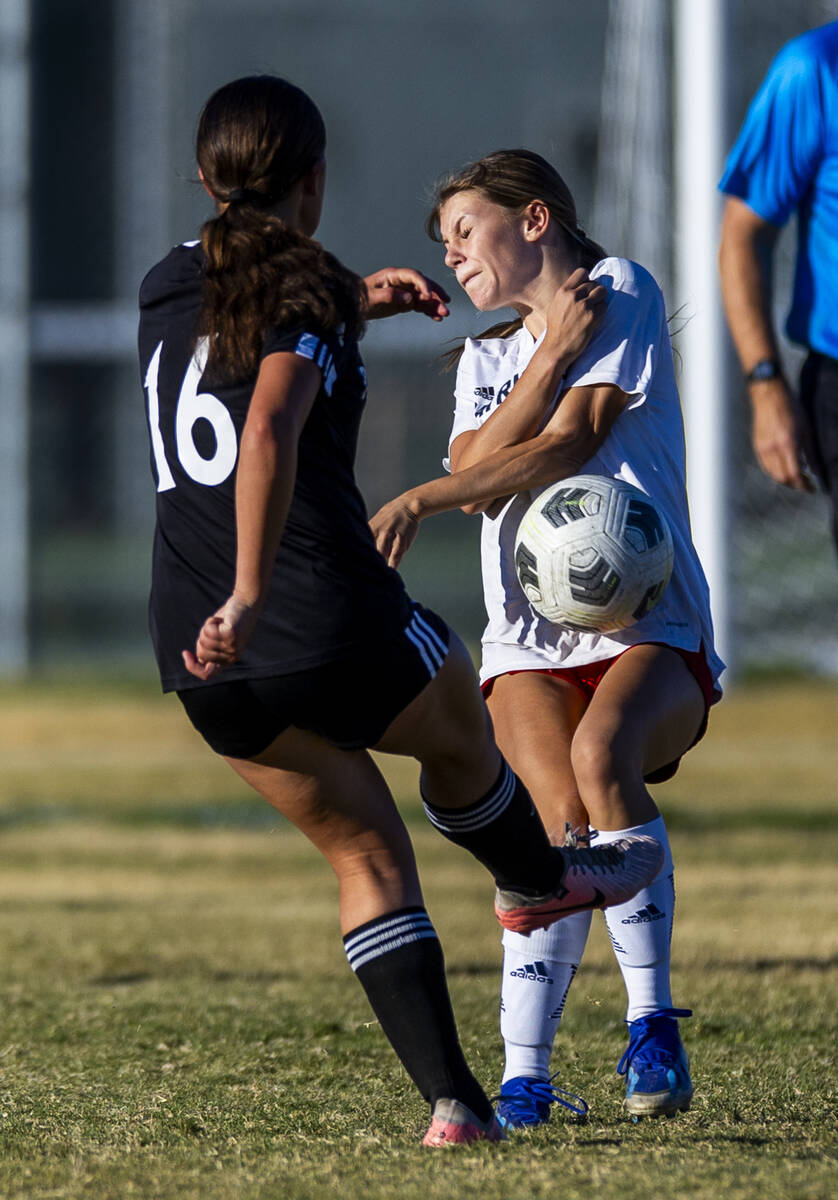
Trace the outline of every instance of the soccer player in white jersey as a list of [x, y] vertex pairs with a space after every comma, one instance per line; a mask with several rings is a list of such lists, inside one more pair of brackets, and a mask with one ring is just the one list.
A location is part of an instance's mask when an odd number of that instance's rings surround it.
[[[654, 881], [627, 904], [610, 908], [605, 918], [627, 991], [628, 1047], [617, 1069], [626, 1075], [626, 1106], [634, 1118], [688, 1109], [693, 1090], [677, 1022], [690, 1011], [673, 1007], [670, 983], [670, 947], [674, 901], [673, 866], [664, 822], [646, 786], [673, 776], [681, 756], [703, 735], [723, 665], [714, 651], [707, 584], [691, 540], [686, 494], [683, 426], [662, 294], [642, 266], [608, 255], [579, 228], [572, 194], [550, 163], [528, 151], [498, 151], [466, 167], [440, 184], [428, 228], [445, 245], [445, 260], [477, 310], [513, 308], [519, 316], [465, 342], [459, 360], [447, 476], [413, 488], [384, 507], [371, 521], [377, 544], [392, 566], [398, 564], [425, 516], [456, 507], [482, 515], [482, 570], [488, 621], [483, 637], [481, 680], [500, 747], [530, 791], [556, 845], [596, 825], [595, 846], [635, 833], [651, 834], [666, 847], [666, 861]], [[572, 631], [549, 623], [533, 612], [515, 576], [513, 546], [519, 521], [535, 496], [551, 484], [580, 472], [625, 479], [650, 495], [665, 513], [676, 545], [673, 577], [657, 608], [630, 628], [610, 635]], [[498, 1114], [510, 1127], [547, 1121], [552, 1101], [567, 1102], [551, 1084], [550, 1059], [554, 1035], [588, 936], [590, 913], [581, 913], [527, 937], [505, 930], [501, 1017], [506, 1057]], [[605, 313], [581, 354], [565, 340], [562, 317], [571, 303], [597, 309], [605, 299]]]

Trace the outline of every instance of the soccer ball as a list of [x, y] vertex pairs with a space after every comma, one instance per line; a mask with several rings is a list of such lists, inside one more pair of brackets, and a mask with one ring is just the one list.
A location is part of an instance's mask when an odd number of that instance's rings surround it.
[[673, 544], [670, 529], [658, 507], [644, 492], [625, 481], [597, 475], [581, 475], [564, 479], [538, 496], [521, 520], [516, 536], [515, 567], [522, 588], [534, 610], [550, 622], [579, 631], [609, 633], [629, 627], [649, 613], [658, 602], [670, 578], [673, 562]]

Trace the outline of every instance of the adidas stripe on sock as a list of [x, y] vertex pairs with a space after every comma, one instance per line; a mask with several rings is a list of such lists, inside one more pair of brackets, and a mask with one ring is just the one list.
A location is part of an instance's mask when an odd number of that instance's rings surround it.
[[547, 1080], [550, 1075], [550, 1062], [554, 1040], [570, 986], [584, 952], [592, 917], [591, 912], [580, 912], [567, 917], [547, 929], [523, 935], [505, 929], [503, 936], [504, 957], [501, 990], [500, 1028], [505, 1048], [503, 1082], [518, 1076]]
[[429, 820], [447, 839], [468, 850], [491, 872], [500, 887], [536, 894], [553, 892], [560, 874], [559, 851], [552, 847], [527, 790], [504, 760], [499, 775], [491, 790], [477, 802], [460, 809], [442, 808], [423, 799], [424, 809]]
[[631, 1021], [654, 1012], [672, 1007], [670, 951], [675, 901], [673, 862], [665, 824], [661, 816], [652, 821], [626, 830], [598, 832], [596, 844], [606, 844], [626, 835], [643, 834], [656, 838], [665, 849], [665, 862], [656, 878], [626, 903], [607, 909], [604, 914], [608, 931], [627, 993], [627, 1020]]
[[488, 1120], [493, 1109], [468, 1067], [461, 1050], [447, 988], [442, 949], [427, 912], [423, 907], [410, 907], [382, 916], [349, 932], [343, 939], [348, 961], [364, 989], [380, 1025], [411, 1078], [431, 1107], [441, 1098], [457, 1099], [468, 1106], [481, 1120]]
[[358, 969], [379, 956], [426, 938], [438, 940], [436, 932], [426, 910], [417, 908], [405, 910], [383, 917], [360, 927], [344, 937], [344, 949], [351, 968], [357, 973]]

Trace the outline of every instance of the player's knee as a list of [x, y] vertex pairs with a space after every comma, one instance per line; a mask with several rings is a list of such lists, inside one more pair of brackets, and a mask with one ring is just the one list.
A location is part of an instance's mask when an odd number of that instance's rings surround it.
[[427, 746], [420, 759], [422, 770], [422, 779], [434, 792], [440, 787], [459, 790], [474, 774], [479, 765], [488, 757], [491, 744], [478, 736], [470, 740], [449, 729], [440, 731], [440, 736]]
[[422, 759], [423, 765], [467, 769], [476, 757], [483, 757], [494, 743], [491, 720], [477, 682], [471, 662], [464, 648], [459, 651], [452, 645], [452, 652], [433, 684], [434, 694], [428, 698], [429, 736]]
[[620, 730], [593, 729], [587, 730], [581, 725], [571, 744], [571, 762], [581, 797], [610, 791], [625, 772], [628, 762], [629, 741]]
[[445, 723], [440, 727], [439, 736], [425, 744], [420, 760], [422, 766], [420, 791], [426, 800], [442, 807], [457, 807], [474, 802], [488, 792], [496, 781], [502, 760], [493, 738], [490, 721], [486, 726], [482, 721], [470, 731], [452, 722]]

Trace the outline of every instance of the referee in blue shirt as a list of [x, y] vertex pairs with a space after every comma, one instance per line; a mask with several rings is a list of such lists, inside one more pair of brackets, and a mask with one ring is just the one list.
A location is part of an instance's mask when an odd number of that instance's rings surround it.
[[[727, 318], [751, 400], [753, 446], [760, 465], [771, 478], [793, 488], [811, 490], [806, 465], [816, 474], [832, 500], [833, 535], [838, 545], [838, 225], [838, 24], [837, 20], [792, 39], [776, 56], [751, 104], [738, 137], [728, 157], [719, 187], [726, 196], [720, 251], [721, 284]], [[771, 312], [772, 259], [779, 232], [793, 212], [797, 214], [797, 251], [793, 295], [786, 325], [787, 336], [808, 349], [797, 394], [784, 377]]]

